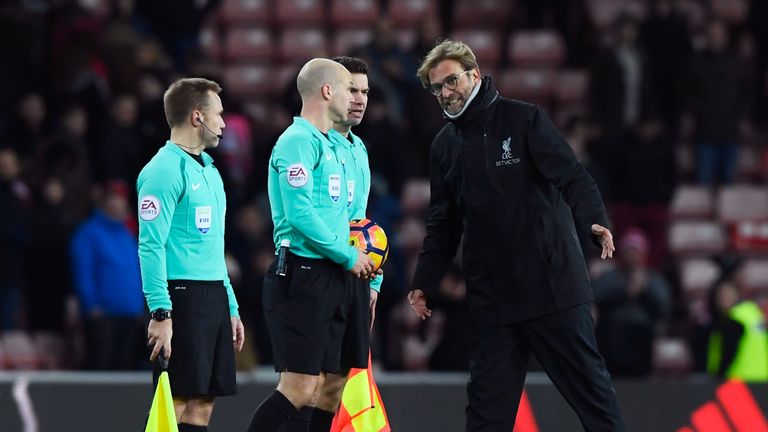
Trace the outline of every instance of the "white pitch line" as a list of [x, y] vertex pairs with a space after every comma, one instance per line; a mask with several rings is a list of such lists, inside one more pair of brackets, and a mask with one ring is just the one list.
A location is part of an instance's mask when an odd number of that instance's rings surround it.
[[38, 432], [38, 422], [28, 390], [29, 382], [25, 376], [20, 376], [14, 383], [12, 390], [13, 397], [18, 407], [19, 415], [22, 421], [23, 428], [23, 432]]

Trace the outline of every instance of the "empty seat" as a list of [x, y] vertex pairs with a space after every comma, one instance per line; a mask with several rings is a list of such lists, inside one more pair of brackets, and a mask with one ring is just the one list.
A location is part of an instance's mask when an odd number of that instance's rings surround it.
[[732, 244], [734, 249], [741, 252], [756, 253], [764, 253], [768, 252], [768, 221], [742, 221], [735, 224], [732, 231]]
[[226, 40], [226, 51], [228, 59], [238, 61], [250, 61], [255, 60], [267, 62], [271, 59], [273, 47], [272, 38], [269, 32], [263, 28], [234, 28], [229, 30]]
[[262, 65], [232, 65], [224, 69], [224, 80], [227, 88], [232, 94], [236, 94], [241, 97], [263, 96], [272, 93], [275, 82], [272, 69], [268, 66]]
[[522, 69], [515, 69], [502, 72], [499, 80], [498, 87], [502, 95], [512, 98], [539, 105], [546, 108], [551, 104], [555, 79], [555, 74], [552, 70]]
[[333, 55], [349, 55], [356, 48], [369, 43], [373, 36], [373, 28], [342, 28], [337, 29], [333, 37], [332, 48]]
[[596, 279], [600, 276], [608, 271], [615, 269], [616, 265], [612, 260], [606, 260], [598, 258], [589, 259], [588, 266], [589, 275], [592, 280]]
[[275, 2], [275, 17], [280, 27], [295, 27], [309, 23], [321, 25], [325, 22], [326, 17], [324, 4], [324, 0], [281, 0]]
[[435, 16], [437, 12], [436, 0], [390, 0], [388, 7], [388, 16], [399, 26], [418, 24], [417, 23], [427, 16]]
[[669, 229], [668, 238], [668, 242], [670, 250], [673, 254], [681, 255], [706, 255], [719, 253], [724, 251], [727, 246], [727, 235], [723, 226], [717, 222], [709, 221], [695, 221], [679, 220], [672, 223]]
[[733, 223], [746, 220], [764, 220], [768, 219], [768, 191], [764, 188], [748, 185], [728, 185], [721, 188], [717, 197], [717, 215], [720, 220], [727, 223]]
[[217, 30], [214, 26], [206, 26], [201, 29], [199, 36], [199, 41], [202, 51], [210, 58], [218, 60], [222, 53], [222, 48], [221, 39]]
[[371, 25], [375, 24], [380, 15], [378, 0], [332, 0], [330, 11], [330, 21], [334, 26], [347, 24], [362, 25], [368, 24]]
[[228, 24], [237, 23], [263, 23], [269, 20], [268, 0], [224, 0], [220, 9], [219, 15], [224, 22]]
[[36, 369], [40, 367], [42, 363], [40, 356], [31, 337], [25, 331], [10, 331], [3, 334], [0, 339], [5, 355], [5, 360], [9, 368], [16, 369]]
[[306, 28], [304, 29], [288, 29], [283, 32], [280, 38], [279, 55], [282, 61], [292, 63], [303, 63], [310, 59], [317, 57], [328, 57], [328, 51], [327, 43], [324, 32], [318, 28]]
[[47, 369], [61, 369], [64, 365], [65, 351], [65, 342], [62, 336], [52, 332], [44, 331], [34, 333], [33, 342], [37, 351], [40, 355], [41, 367]]
[[692, 355], [688, 344], [683, 338], [663, 337], [657, 337], [653, 343], [653, 355], [652, 360], [654, 372], [660, 374], [678, 374], [690, 371], [692, 364]]
[[530, 30], [526, 31], [518, 31], [509, 36], [508, 46], [509, 60], [514, 66], [554, 68], [562, 64], [565, 58], [565, 47], [562, 38], [557, 32], [549, 30]]
[[701, 217], [706, 218], [714, 215], [714, 198], [710, 187], [695, 185], [679, 185], [676, 189], [670, 207], [670, 212], [672, 217], [687, 217], [694, 218]]
[[475, 55], [480, 66], [483, 67], [495, 68], [501, 60], [502, 51], [501, 34], [499, 31], [480, 29], [470, 29], [468, 30], [460, 30], [453, 33], [452, 39], [463, 42], [470, 46]]
[[507, 23], [510, 16], [511, 8], [511, 2], [507, 0], [457, 0], [454, 5], [454, 15], [453, 20], [456, 27], [473, 26], [480, 25], [497, 27], [498, 28], [502, 27]]
[[684, 292], [689, 293], [707, 291], [714, 283], [720, 275], [720, 268], [713, 260], [704, 258], [692, 258], [681, 261], [680, 268], [681, 285]]
[[768, 292], [768, 259], [750, 259], [745, 262], [740, 274], [744, 285], [749, 289], [753, 291], [760, 291], [764, 293]]

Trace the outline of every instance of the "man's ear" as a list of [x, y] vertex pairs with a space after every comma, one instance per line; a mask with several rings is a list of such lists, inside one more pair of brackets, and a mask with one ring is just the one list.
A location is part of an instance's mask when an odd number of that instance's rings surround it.
[[324, 99], [329, 100], [332, 98], [332, 94], [333, 92], [332, 88], [330, 84], [324, 84], [321, 88], [322, 95]]

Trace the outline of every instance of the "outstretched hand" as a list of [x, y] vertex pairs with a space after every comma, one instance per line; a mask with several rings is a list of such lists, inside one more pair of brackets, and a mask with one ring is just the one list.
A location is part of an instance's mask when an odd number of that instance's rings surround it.
[[600, 241], [602, 248], [601, 259], [613, 258], [613, 253], [615, 250], [612, 233], [607, 228], [597, 224], [593, 224], [591, 227], [592, 233], [600, 237]]
[[407, 297], [411, 307], [418, 317], [423, 320], [432, 315], [432, 310], [426, 306], [427, 298], [423, 291], [419, 289], [415, 289], [410, 291]]

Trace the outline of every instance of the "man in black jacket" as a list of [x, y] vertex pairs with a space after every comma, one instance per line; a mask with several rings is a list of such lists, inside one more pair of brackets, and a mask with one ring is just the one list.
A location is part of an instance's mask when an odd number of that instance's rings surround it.
[[501, 97], [488, 76], [482, 78], [474, 55], [467, 45], [447, 39], [429, 52], [418, 72], [423, 85], [437, 98], [449, 122], [437, 135], [430, 150], [431, 201], [429, 221], [409, 300], [416, 314], [423, 320], [432, 314], [425, 301], [434, 295], [447, 264], [452, 261], [463, 233], [462, 262], [467, 281], [471, 338], [470, 373], [466, 431], [510, 431], [513, 427], [526, 373], [527, 360], [531, 351], [577, 414], [587, 431], [624, 431], [624, 427], [603, 357], [597, 351], [589, 303], [594, 299], [578, 235], [589, 237], [602, 249], [602, 259], [613, 257], [614, 246], [600, 192], [543, 110], [534, 105]]

